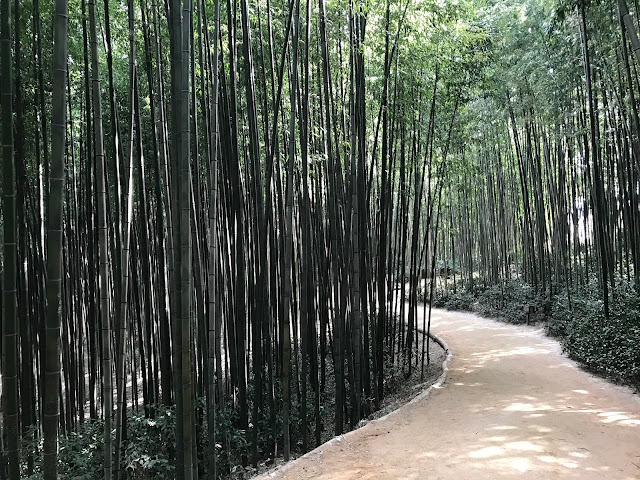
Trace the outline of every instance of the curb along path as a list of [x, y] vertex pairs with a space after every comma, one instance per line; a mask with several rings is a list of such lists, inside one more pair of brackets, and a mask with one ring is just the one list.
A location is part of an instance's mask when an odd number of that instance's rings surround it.
[[628, 389], [616, 386], [585, 372], [562, 354], [558, 342], [545, 337], [542, 327], [513, 326], [468, 314], [433, 309], [432, 330], [446, 341], [453, 354], [444, 385], [435, 385], [428, 395], [423, 394], [394, 412], [359, 429], [337, 438], [273, 472], [262, 475], [257, 479], [376, 479], [485, 480], [517, 478], [522, 479], [577, 479], [640, 480], [640, 399]]

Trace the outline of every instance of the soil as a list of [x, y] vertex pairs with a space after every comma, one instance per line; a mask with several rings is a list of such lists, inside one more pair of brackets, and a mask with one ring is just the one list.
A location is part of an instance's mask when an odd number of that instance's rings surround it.
[[545, 336], [542, 327], [509, 325], [470, 314], [434, 310], [431, 329], [447, 342], [453, 357], [445, 366], [446, 383], [437, 383], [428, 391], [389, 415], [370, 422], [361, 428], [332, 440], [296, 460], [257, 478], [300, 479], [449, 479], [491, 480], [496, 479], [640, 479], [640, 398], [628, 388], [617, 386], [581, 370], [576, 363], [565, 357], [556, 341]]

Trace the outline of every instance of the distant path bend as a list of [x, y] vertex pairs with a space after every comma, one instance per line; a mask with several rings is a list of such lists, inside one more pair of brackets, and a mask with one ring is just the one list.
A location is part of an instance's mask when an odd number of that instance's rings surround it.
[[509, 325], [463, 313], [433, 310], [432, 329], [447, 342], [453, 354], [446, 383], [421, 400], [401, 407], [395, 415], [384, 417], [318, 448], [275, 472], [263, 475], [260, 479], [427, 479], [431, 480], [556, 479], [594, 479], [623, 480], [640, 479], [640, 399], [632, 392], [585, 373], [563, 355], [557, 342], [544, 336], [542, 328]]

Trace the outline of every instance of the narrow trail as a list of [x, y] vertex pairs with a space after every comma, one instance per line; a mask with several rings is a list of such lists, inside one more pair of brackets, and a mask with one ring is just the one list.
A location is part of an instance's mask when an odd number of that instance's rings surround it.
[[300, 479], [426, 479], [433, 480], [488, 479], [640, 479], [640, 399], [626, 388], [618, 387], [585, 372], [562, 354], [558, 342], [545, 337], [541, 327], [512, 326], [469, 314], [434, 310], [431, 329], [446, 341], [453, 354], [445, 384], [432, 389], [429, 395], [361, 428], [319, 447], [303, 457], [259, 478]]

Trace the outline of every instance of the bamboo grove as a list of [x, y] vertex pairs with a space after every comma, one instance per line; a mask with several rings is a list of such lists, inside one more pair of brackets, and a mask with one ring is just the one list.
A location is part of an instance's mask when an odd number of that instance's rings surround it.
[[[450, 171], [451, 184], [444, 195], [449, 198], [442, 222], [439, 258], [461, 274], [446, 289], [462, 286], [472, 291], [518, 279], [530, 286], [548, 306], [557, 295], [565, 297], [571, 309], [573, 296], [582, 295], [594, 285], [607, 321], [615, 310], [617, 316], [626, 316], [615, 293], [618, 287], [636, 292], [640, 281], [640, 235], [639, 161], [638, 70], [637, 5], [619, 2], [534, 2], [525, 6], [513, 1], [499, 7], [489, 5], [479, 15], [496, 28], [494, 55], [486, 89], [469, 107], [467, 158], [472, 170]], [[636, 321], [630, 317], [624, 328], [632, 329]]]
[[[59, 445], [90, 424], [95, 434], [75, 462], [100, 461], [99, 478], [137, 478], [145, 472], [169, 478], [217, 478], [243, 466], [303, 452], [355, 426], [381, 404], [390, 379], [423, 368], [430, 355], [420, 340], [429, 327], [418, 323], [418, 286], [434, 263], [435, 237], [449, 164], [461, 161], [461, 116], [487, 60], [487, 31], [464, 18], [468, 5], [437, 2], [286, 1], [270, 0], [71, 1], [1, 0], [2, 258], [2, 478], [57, 478], [75, 468]], [[135, 433], [137, 425], [157, 426], [172, 425], [158, 437], [169, 447], [163, 464]]]

